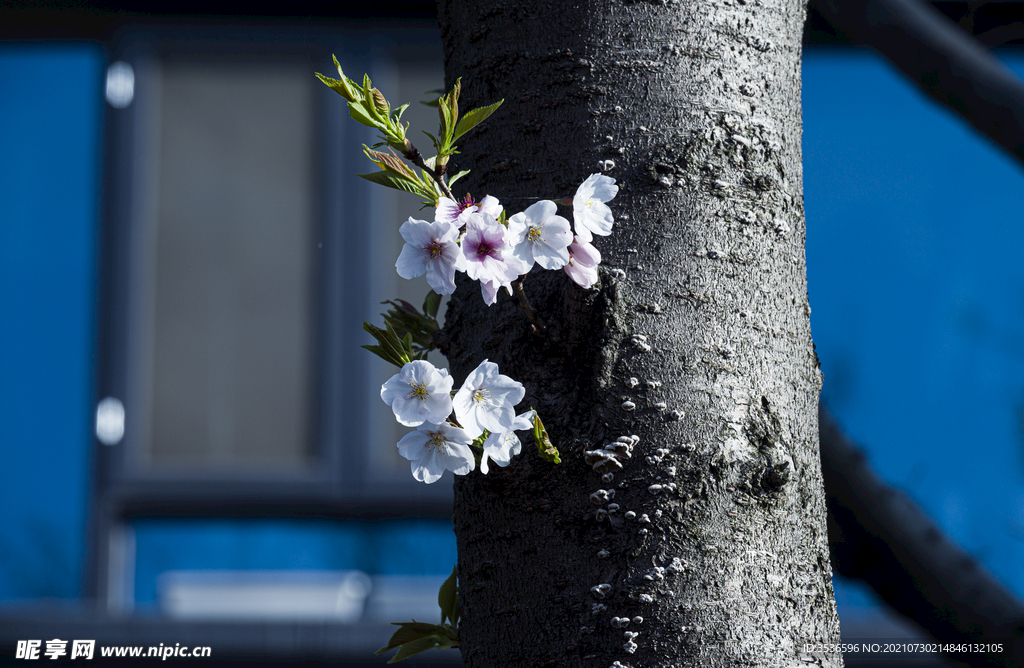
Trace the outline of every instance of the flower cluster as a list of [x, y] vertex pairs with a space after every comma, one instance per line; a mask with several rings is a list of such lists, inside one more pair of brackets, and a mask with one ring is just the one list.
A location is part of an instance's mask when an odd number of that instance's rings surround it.
[[[514, 431], [533, 428], [534, 411], [528, 411], [517, 416], [514, 409], [526, 394], [522, 384], [500, 373], [496, 364], [485, 360], [468, 376], [464, 385], [452, 396], [453, 379], [445, 369], [438, 369], [427, 361], [415, 360], [404, 365], [400, 371], [381, 386], [381, 399], [391, 407], [399, 424], [418, 428], [398, 441], [399, 454], [410, 460], [414, 479], [431, 484], [439, 479], [446, 469], [458, 475], [465, 475], [474, 469], [476, 461], [471, 446], [481, 449], [480, 468], [486, 475], [490, 459], [503, 468], [521, 449], [521, 444]], [[454, 409], [456, 425], [449, 419]]]
[[468, 196], [462, 202], [442, 197], [437, 204], [434, 223], [410, 218], [399, 229], [406, 242], [396, 263], [398, 274], [407, 280], [424, 274], [431, 288], [439, 294], [452, 294], [455, 289], [455, 271], [463, 271], [480, 283], [484, 301], [489, 305], [495, 303], [499, 289], [503, 287], [511, 293], [511, 282], [529, 272], [535, 264], [550, 270], [562, 268], [580, 287], [589, 288], [596, 282], [600, 253], [592, 244], [593, 235], [608, 236], [615, 221], [607, 204], [619, 191], [613, 178], [594, 173], [578, 188], [572, 201], [575, 230], [570, 229], [569, 221], [558, 215], [556, 202], [544, 199], [505, 220], [503, 207], [495, 197], [488, 196], [477, 202]]

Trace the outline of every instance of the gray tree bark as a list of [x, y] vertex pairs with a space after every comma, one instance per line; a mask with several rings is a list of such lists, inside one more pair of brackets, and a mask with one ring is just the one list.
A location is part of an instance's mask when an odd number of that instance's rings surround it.
[[[505, 105], [487, 124], [464, 139], [456, 168], [474, 170], [459, 186], [499, 197], [511, 214], [539, 199], [567, 196], [600, 164], [620, 182], [613, 235], [595, 240], [604, 257], [600, 284], [589, 291], [578, 288], [561, 272], [533, 272], [525, 281], [526, 293], [549, 326], [548, 338], [532, 333], [522, 312], [506, 297], [485, 308], [477, 285], [464, 280], [451, 301], [441, 342], [458, 384], [484, 357], [527, 386], [526, 402], [539, 410], [564, 462], [553, 466], [526, 450], [508, 468], [457, 478], [454, 520], [458, 542], [463, 664], [475, 668], [562, 666], [803, 666], [804, 642], [838, 642], [818, 447], [817, 403], [821, 379], [811, 341], [806, 286], [801, 159], [800, 57], [805, 4], [800, 0], [725, 0], [715, 3], [590, 0], [569, 4], [514, 0], [441, 1], [440, 13], [448, 86], [462, 76], [464, 110], [505, 98]], [[820, 665], [840, 666], [842, 657], [830, 653]]]

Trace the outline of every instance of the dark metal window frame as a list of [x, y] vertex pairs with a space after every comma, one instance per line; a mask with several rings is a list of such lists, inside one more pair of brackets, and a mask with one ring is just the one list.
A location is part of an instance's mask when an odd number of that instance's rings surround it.
[[[365, 446], [370, 437], [368, 356], [358, 349], [366, 340], [360, 321], [378, 309], [363, 287], [372, 268], [365, 226], [373, 209], [371, 184], [351, 177], [357, 170], [365, 172], [358, 146], [367, 139], [365, 131], [351, 122], [342, 99], [325, 87], [315, 88], [314, 140], [317, 146], [316, 212], [319, 237], [327, 250], [345, 248], [344, 258], [337, 252], [324, 252], [317, 280], [315, 391], [316, 418], [309, 469], [299, 472], [179, 473], [153, 472], [133, 464], [129, 429], [124, 441], [109, 447], [94, 439], [94, 473], [87, 594], [112, 614], [127, 612], [132, 606], [131, 585], [114, 575], [131, 578], [133, 550], [129, 525], [135, 519], [180, 517], [351, 518], [451, 517], [451, 487], [444, 485], [425, 486], [410, 479], [372, 479]], [[106, 202], [95, 402], [112, 395], [125, 403], [128, 422], [138, 413], [130, 387], [132, 239], [136, 210], [143, 197], [139, 166], [147, 158], [138, 139], [147, 96], [145, 72], [152, 60], [179, 54], [239, 55], [307, 57], [319, 70], [329, 73], [331, 53], [344, 46], [346, 66], [373, 74], [381, 30], [385, 30], [399, 57], [414, 57], [430, 23], [413, 24], [336, 24], [331, 29], [263, 26], [241, 27], [164, 26], [131, 28], [110, 43], [108, 61], [126, 61], [137, 70], [135, 100], [123, 110], [107, 106]]]

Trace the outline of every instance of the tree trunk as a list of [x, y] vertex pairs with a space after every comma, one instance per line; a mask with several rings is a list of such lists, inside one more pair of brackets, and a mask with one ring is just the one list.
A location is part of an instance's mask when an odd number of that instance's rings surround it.
[[[805, 642], [838, 642], [818, 448], [817, 403], [821, 380], [810, 335], [805, 269], [801, 158], [800, 57], [805, 4], [800, 0], [725, 0], [715, 3], [600, 0], [550, 4], [527, 0], [442, 1], [440, 15], [449, 87], [462, 76], [464, 110], [505, 98], [501, 111], [463, 141], [456, 169], [473, 169], [459, 187], [499, 197], [511, 215], [538, 199], [568, 196], [599, 165], [619, 181], [614, 232], [595, 241], [604, 258], [599, 285], [581, 290], [561, 272], [535, 270], [525, 280], [526, 293], [549, 326], [550, 337], [533, 334], [523, 313], [506, 297], [485, 308], [476, 283], [462, 281], [447, 310], [443, 346], [458, 384], [485, 357], [528, 388], [525, 403], [538, 409], [564, 461], [551, 465], [533, 453], [529, 437], [509, 468], [457, 478], [454, 520], [458, 540], [463, 664], [475, 668], [569, 666], [800, 665]], [[820, 663], [839, 667], [842, 657], [830, 653]]]

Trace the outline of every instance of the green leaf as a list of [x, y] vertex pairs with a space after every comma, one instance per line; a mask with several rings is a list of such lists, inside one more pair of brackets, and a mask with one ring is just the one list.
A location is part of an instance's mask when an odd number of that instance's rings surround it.
[[419, 181], [413, 181], [403, 176], [388, 172], [382, 171], [365, 174], [356, 174], [361, 178], [387, 187], [417, 195], [426, 196], [427, 194]]
[[375, 654], [380, 654], [394, 648], [415, 640], [425, 637], [440, 635], [446, 632], [444, 627], [432, 624], [412, 622], [408, 623], [394, 623], [392, 624], [400, 627], [392, 636], [387, 645], [376, 651]]
[[431, 318], [436, 319], [440, 303], [442, 298], [441, 295], [432, 290], [426, 295], [423, 305], [423, 312]]
[[395, 365], [401, 367], [381, 346], [373, 345], [362, 345], [361, 347], [373, 353], [385, 361]]
[[445, 581], [439, 590], [438, 601], [442, 614], [442, 625], [447, 619], [453, 627], [457, 627], [459, 619], [457, 579], [456, 567], [453, 567], [452, 573]]
[[533, 433], [535, 442], [538, 448], [539, 453], [542, 459], [556, 464], [561, 463], [558, 450], [554, 447], [542, 422], [538, 413], [534, 412], [534, 416]]
[[451, 143], [451, 138], [454, 127], [454, 123], [451, 117], [451, 110], [445, 98], [442, 98], [442, 102], [438, 106], [440, 123], [439, 128], [439, 136], [441, 144], [438, 148], [438, 155], [443, 154], [445, 150]]
[[404, 360], [404, 364], [410, 362], [411, 350], [406, 350], [401, 339], [397, 334], [389, 321], [385, 320], [386, 329], [389, 337], [387, 342], [392, 345], [400, 358]]
[[458, 98], [461, 92], [461, 78], [457, 78], [452, 90], [448, 96], [448, 103], [450, 107], [450, 111], [453, 124], [457, 122], [459, 118]]
[[455, 141], [485, 120], [498, 109], [504, 100], [499, 100], [497, 103], [469, 111], [459, 120], [455, 128], [451, 141]]
[[452, 136], [458, 119], [458, 99], [461, 89], [461, 79], [457, 79], [451, 91], [439, 99], [438, 109], [440, 122], [438, 154], [438, 164], [444, 164], [446, 156], [451, 155]]
[[399, 650], [393, 658], [388, 661], [389, 664], [397, 662], [419, 653], [432, 649], [446, 649], [453, 646], [452, 641], [446, 636], [436, 636], [432, 635], [408, 642], [400, 646]]
[[406, 165], [393, 149], [389, 149], [391, 153], [387, 153], [376, 151], [364, 145], [364, 152], [371, 161], [383, 170], [404, 176], [409, 179], [413, 180], [417, 179], [415, 172]]
[[397, 122], [400, 121], [402, 115], [410, 105], [406, 103], [393, 110], [392, 117], [395, 123], [399, 123]]
[[490, 436], [490, 432], [485, 428], [482, 433], [470, 443], [470, 447], [480, 450], [483, 450], [483, 445], [488, 437]]
[[350, 116], [359, 123], [365, 126], [374, 128], [384, 131], [385, 125], [378, 120], [364, 107], [364, 103], [360, 102], [358, 103], [349, 103], [349, 108]]
[[370, 79], [368, 75], [364, 73], [362, 88], [363, 100], [372, 100], [372, 84]]
[[398, 366], [403, 366], [410, 361], [409, 357], [403, 347], [399, 338], [389, 323], [385, 320], [386, 330], [382, 330], [368, 322], [364, 322], [363, 328], [378, 340], [384, 352], [388, 355], [387, 359]]
[[457, 173], [450, 178], [448, 182], [449, 187], [451, 186], [458, 180], [469, 173], [470, 173], [470, 170], [464, 170]]
[[316, 73], [319, 80], [330, 87], [349, 102], [358, 102], [360, 98], [357, 85], [345, 76], [339, 63], [336, 56], [332, 56], [339, 75], [339, 79], [335, 79]]
[[315, 76], [323, 83], [334, 90], [345, 99], [348, 101], [356, 101], [354, 95], [344, 80], [337, 80], [315, 72]]

